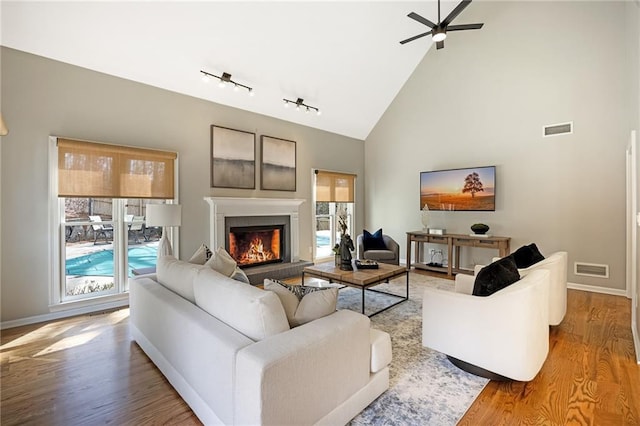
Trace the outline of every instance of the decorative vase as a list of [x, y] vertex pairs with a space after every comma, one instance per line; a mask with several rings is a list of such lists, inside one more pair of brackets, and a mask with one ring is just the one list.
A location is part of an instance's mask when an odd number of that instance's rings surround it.
[[421, 211], [421, 221], [423, 225], [423, 229], [424, 231], [428, 231], [429, 217], [429, 209], [427, 204], [426, 203]]
[[334, 255], [335, 259], [334, 262], [336, 267], [339, 267], [341, 263], [341, 258], [340, 254], [336, 254]]

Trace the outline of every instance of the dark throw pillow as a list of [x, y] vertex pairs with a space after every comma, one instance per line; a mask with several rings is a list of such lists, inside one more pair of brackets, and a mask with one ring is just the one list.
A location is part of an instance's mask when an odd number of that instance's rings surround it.
[[538, 249], [535, 243], [531, 243], [530, 245], [523, 246], [510, 255], [514, 260], [517, 267], [521, 269], [523, 268], [527, 268], [540, 261], [545, 259]]
[[365, 251], [372, 250], [386, 250], [387, 248], [384, 241], [382, 234], [382, 228], [372, 234], [366, 230], [363, 230], [363, 247]]
[[476, 296], [488, 296], [514, 283], [520, 279], [517, 266], [511, 257], [507, 256], [481, 269], [478, 273], [475, 280], [472, 294]]

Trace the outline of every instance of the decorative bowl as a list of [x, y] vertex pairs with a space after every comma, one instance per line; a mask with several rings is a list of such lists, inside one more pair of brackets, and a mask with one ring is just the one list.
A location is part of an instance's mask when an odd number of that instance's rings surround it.
[[476, 234], [486, 234], [489, 229], [490, 229], [488, 225], [480, 223], [476, 223], [471, 226], [471, 230]]

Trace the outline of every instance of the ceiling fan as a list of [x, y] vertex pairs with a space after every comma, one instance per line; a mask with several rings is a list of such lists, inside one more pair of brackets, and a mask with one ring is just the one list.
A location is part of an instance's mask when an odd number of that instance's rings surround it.
[[432, 35], [432, 38], [436, 43], [437, 50], [444, 47], [444, 40], [446, 37], [448, 31], [457, 31], [479, 29], [484, 25], [483, 23], [475, 24], [449, 25], [471, 2], [471, 0], [464, 0], [454, 8], [444, 20], [440, 22], [440, 0], [438, 0], [438, 23], [436, 24], [414, 12], [409, 13], [407, 16], [431, 28], [430, 31], [411, 37], [400, 42], [400, 44], [404, 44], [428, 35]]

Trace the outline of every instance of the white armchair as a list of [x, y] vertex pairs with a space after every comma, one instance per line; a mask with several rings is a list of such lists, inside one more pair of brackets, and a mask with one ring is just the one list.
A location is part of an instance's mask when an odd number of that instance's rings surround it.
[[[566, 313], [567, 305], [567, 273], [568, 255], [566, 251], [557, 251], [543, 260], [527, 268], [517, 270], [522, 277], [537, 269], [547, 269], [550, 273], [549, 298], [549, 324], [553, 326], [558, 325], [562, 322]], [[474, 270], [476, 275], [482, 267], [477, 265]], [[494, 258], [493, 261], [499, 260], [499, 258]]]
[[530, 381], [537, 375], [547, 357], [549, 346], [548, 312], [549, 270], [541, 269], [529, 273], [513, 284], [487, 297], [471, 296], [475, 277], [461, 274], [456, 275], [456, 292], [429, 288], [425, 289], [423, 300], [423, 322], [422, 345], [445, 354], [460, 368], [463, 363], [474, 367], [470, 372], [494, 379], [511, 379], [521, 381]]

